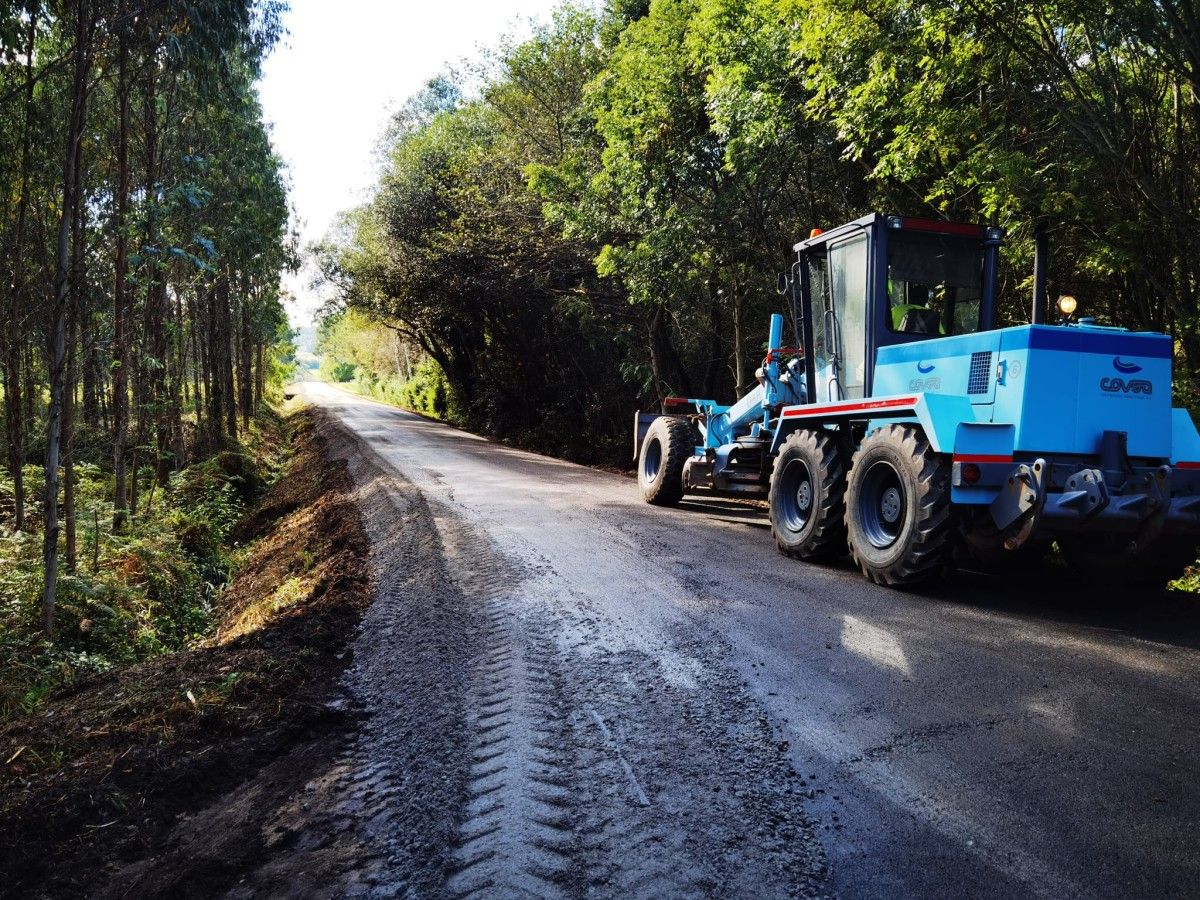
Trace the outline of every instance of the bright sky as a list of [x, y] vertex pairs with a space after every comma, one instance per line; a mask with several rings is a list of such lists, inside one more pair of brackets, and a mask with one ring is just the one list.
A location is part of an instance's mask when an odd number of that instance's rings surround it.
[[[267, 61], [259, 89], [266, 117], [273, 125], [273, 142], [290, 169], [293, 202], [299, 215], [302, 241], [306, 245], [324, 235], [338, 212], [360, 203], [375, 177], [374, 147], [391, 113], [430, 78], [496, 44], [501, 35], [528, 33], [528, 19], [547, 20], [557, 0], [292, 0], [285, 22], [290, 33]], [[288, 311], [294, 327], [310, 324], [319, 299], [308, 288], [309, 272], [285, 279], [285, 287], [299, 298]]]

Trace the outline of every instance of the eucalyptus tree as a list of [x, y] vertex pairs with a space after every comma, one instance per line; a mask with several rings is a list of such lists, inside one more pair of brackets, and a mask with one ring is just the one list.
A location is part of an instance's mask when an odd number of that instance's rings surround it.
[[75, 10], [71, 53], [73, 62], [69, 98], [69, 107], [63, 152], [62, 197], [57, 231], [54, 284], [48, 335], [48, 364], [50, 380], [50, 404], [48, 412], [45, 477], [43, 553], [45, 571], [42, 615], [45, 634], [52, 635], [57, 579], [59, 540], [58, 502], [60, 446], [66, 374], [67, 338], [67, 306], [71, 277], [71, 244], [72, 226], [80, 204], [82, 191], [78, 175], [82, 162], [81, 158], [97, 18], [91, 0], [79, 0]]
[[[272, 0], [74, 0], [66, 2], [27, 1], [0, 11], [0, 254], [5, 324], [0, 340], [3, 367], [6, 462], [13, 488], [12, 526], [27, 529], [23, 465], [35, 449], [45, 449], [45, 492], [42, 498], [44, 585], [40, 616], [45, 633], [52, 634], [60, 544], [69, 570], [75, 562], [74, 493], [75, 432], [80, 423], [95, 437], [102, 420], [111, 427], [115, 530], [141, 512], [138, 474], [149, 467], [153, 479], [144, 506], [188, 456], [189, 448], [185, 401], [200, 409], [213, 395], [213, 373], [221, 377], [223, 437], [236, 436], [239, 410], [243, 429], [263, 396], [268, 352], [284, 336], [278, 272], [291, 263], [286, 185], [263, 123], [254, 87], [261, 60], [279, 35], [281, 4]], [[215, 344], [195, 338], [214, 321], [219, 324]]]

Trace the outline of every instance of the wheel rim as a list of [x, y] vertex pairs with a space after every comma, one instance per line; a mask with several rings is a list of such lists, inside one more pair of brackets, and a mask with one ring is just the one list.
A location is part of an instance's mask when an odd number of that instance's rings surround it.
[[780, 487], [781, 511], [784, 525], [791, 531], [800, 531], [805, 528], [811, 518], [814, 501], [814, 487], [808, 465], [801, 459], [792, 459], [787, 465], [784, 470]]
[[903, 483], [896, 469], [888, 462], [879, 459], [869, 468], [863, 479], [856, 506], [858, 520], [865, 537], [874, 547], [882, 549], [894, 544], [902, 532], [906, 517], [906, 498]]
[[662, 447], [660, 441], [656, 439], [651, 439], [647, 445], [643, 465], [643, 474], [647, 482], [652, 482], [657, 479], [662, 463]]

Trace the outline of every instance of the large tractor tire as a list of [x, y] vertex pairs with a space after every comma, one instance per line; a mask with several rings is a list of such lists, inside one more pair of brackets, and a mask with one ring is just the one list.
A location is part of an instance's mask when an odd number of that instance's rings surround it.
[[671, 506], [678, 504], [684, 494], [683, 479], [683, 468], [686, 461], [693, 453], [695, 444], [692, 429], [686, 419], [664, 416], [653, 421], [643, 441], [638, 463], [638, 480], [644, 501], [654, 505]]
[[774, 536], [781, 552], [796, 558], [808, 560], [828, 559], [844, 554], [846, 549], [845, 506], [847, 458], [835, 436], [830, 431], [802, 429], [791, 433], [781, 447], [774, 463], [769, 492], [770, 517]]
[[1095, 584], [1126, 585], [1164, 589], [1167, 583], [1182, 576], [1187, 567], [1197, 562], [1198, 550], [1195, 541], [1172, 536], [1160, 537], [1141, 550], [1135, 550], [1128, 535], [1094, 535], [1078, 534], [1059, 537], [1058, 543], [1064, 557], [1073, 570], [1087, 581]]
[[853, 457], [847, 491], [847, 524], [850, 552], [866, 577], [877, 584], [903, 586], [944, 577], [952, 568], [955, 542], [952, 518], [950, 485], [951, 463], [947, 457], [934, 452], [920, 426], [894, 423], [868, 434]]

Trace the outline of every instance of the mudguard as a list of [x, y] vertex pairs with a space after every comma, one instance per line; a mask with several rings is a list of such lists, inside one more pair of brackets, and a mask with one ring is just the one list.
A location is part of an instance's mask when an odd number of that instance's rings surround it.
[[963, 423], [976, 423], [976, 414], [968, 398], [964, 396], [916, 392], [908, 394], [870, 398], [859, 400], [785, 407], [781, 410], [771, 449], [775, 454], [789, 434], [799, 428], [819, 426], [823, 427], [843, 425], [853, 421], [870, 420], [874, 427], [897, 422], [916, 421], [922, 426], [935, 452], [950, 453], [954, 450], [958, 426]]

